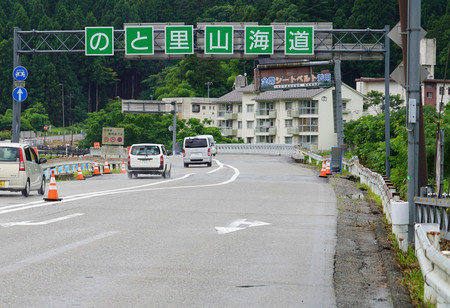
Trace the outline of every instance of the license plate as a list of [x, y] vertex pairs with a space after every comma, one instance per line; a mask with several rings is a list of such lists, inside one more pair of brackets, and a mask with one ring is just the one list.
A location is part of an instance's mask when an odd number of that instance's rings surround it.
[[5, 187], [5, 181], [0, 181], [0, 187]]
[[192, 153], [191, 156], [194, 157], [199, 157], [203, 155], [200, 153]]

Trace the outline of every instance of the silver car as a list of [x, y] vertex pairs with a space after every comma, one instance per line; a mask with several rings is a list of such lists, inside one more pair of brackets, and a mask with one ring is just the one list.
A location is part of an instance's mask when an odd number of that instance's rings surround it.
[[12, 143], [0, 143], [0, 191], [21, 191], [23, 196], [28, 197], [31, 190], [37, 190], [40, 195], [45, 195], [46, 179], [41, 164], [42, 164], [48, 161], [44, 158], [38, 158], [38, 155], [32, 147], [26, 144]]

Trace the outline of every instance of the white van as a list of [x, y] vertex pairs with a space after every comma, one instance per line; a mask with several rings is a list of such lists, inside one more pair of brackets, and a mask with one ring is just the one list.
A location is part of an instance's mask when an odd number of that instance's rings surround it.
[[210, 145], [211, 149], [211, 153], [214, 157], [217, 153], [216, 147], [216, 143], [213, 136], [211, 135], [199, 135], [195, 137], [204, 137], [208, 138]]
[[203, 136], [196, 136], [194, 137], [185, 137], [183, 144], [183, 157], [184, 167], [188, 167], [191, 164], [207, 164], [207, 166], [212, 166], [212, 158], [211, 147], [210, 142], [208, 138]]
[[151, 144], [144, 143], [140, 144], [134, 144], [132, 145], [128, 154], [128, 176], [131, 180], [133, 176], [137, 178], [139, 174], [143, 174], [160, 175], [164, 178], [170, 178], [171, 172], [171, 163], [169, 159], [169, 154], [164, 145], [160, 144]]

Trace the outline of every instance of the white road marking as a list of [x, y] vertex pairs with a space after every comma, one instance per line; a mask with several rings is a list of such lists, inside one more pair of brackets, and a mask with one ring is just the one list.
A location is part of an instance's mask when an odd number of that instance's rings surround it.
[[154, 186], [159, 184], [182, 180], [194, 175], [194, 173], [187, 174], [181, 177], [142, 185], [111, 190], [87, 193], [69, 196], [65, 196], [63, 200], [49, 203], [45, 201], [36, 201], [28, 203], [12, 205], [3, 207], [0, 207], [0, 215], [13, 212], [34, 208], [46, 206], [50, 204], [52, 205], [80, 200], [88, 198], [96, 197], [115, 194], [146, 191], [167, 190], [177, 189], [198, 188], [218, 186], [226, 185], [235, 181], [240, 174], [238, 169], [230, 165], [223, 164], [219, 161], [215, 160], [219, 165], [219, 169], [225, 166], [231, 168], [235, 173], [227, 180], [223, 182], [217, 183], [198, 185], [152, 188], [146, 188], [144, 187]]
[[219, 234], [224, 234], [233, 232], [246, 229], [246, 228], [253, 227], [271, 225], [271, 223], [268, 223], [260, 221], [247, 221], [247, 219], [239, 219], [231, 223], [226, 227], [215, 227], [216, 232]]
[[210, 174], [218, 171], [223, 168], [224, 165], [218, 160], [216, 159], [213, 160], [218, 164], [218, 167], [215, 169], [208, 172], [208, 174]]
[[0, 274], [7, 274], [18, 270], [24, 267], [37, 263], [39, 263], [50, 258], [64, 253], [79, 247], [87, 245], [94, 242], [108, 237], [120, 233], [117, 231], [112, 231], [108, 232], [101, 233], [89, 238], [76, 242], [57, 248], [49, 250], [41, 254], [27, 258], [6, 266], [0, 267]]
[[24, 221], [20, 222], [18, 222], [0, 223], [0, 225], [6, 228], [6, 227], [19, 226], [29, 226], [46, 225], [52, 223], [57, 222], [84, 215], [84, 213], [76, 213], [74, 214], [73, 214], [48, 220], [39, 222]]

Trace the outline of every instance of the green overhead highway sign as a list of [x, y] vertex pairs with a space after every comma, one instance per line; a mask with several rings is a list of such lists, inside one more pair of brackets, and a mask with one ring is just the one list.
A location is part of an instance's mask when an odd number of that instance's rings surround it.
[[85, 56], [99, 56], [114, 55], [114, 34], [113, 27], [85, 27]]
[[205, 48], [204, 50], [205, 54], [233, 54], [233, 39], [234, 37], [233, 26], [223, 26], [209, 25], [205, 27]]
[[125, 26], [125, 42], [126, 40], [125, 49], [125, 55], [154, 55], [154, 44], [153, 46], [154, 35], [153, 26]]
[[273, 26], [245, 26], [245, 54], [254, 54], [269, 55], [273, 54]]
[[310, 26], [285, 26], [285, 55], [314, 55], [314, 27]]
[[181, 26], [165, 26], [165, 54], [194, 54], [194, 36], [193, 25]]

